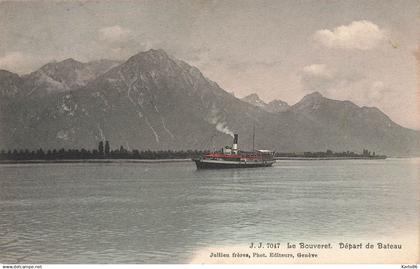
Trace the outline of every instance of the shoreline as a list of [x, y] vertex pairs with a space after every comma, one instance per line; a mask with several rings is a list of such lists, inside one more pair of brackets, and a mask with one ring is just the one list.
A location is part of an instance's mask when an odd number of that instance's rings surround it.
[[167, 163], [184, 162], [188, 162], [192, 159], [58, 159], [53, 160], [0, 160], [0, 165], [3, 164], [40, 164], [69, 163]]
[[386, 156], [382, 157], [276, 157], [273, 159], [278, 160], [383, 160], [389, 158]]
[[[193, 160], [189, 159], [63, 159], [41, 160], [0, 160], [0, 165], [5, 164], [44, 164], [67, 163], [174, 163], [189, 162]], [[376, 157], [378, 158], [360, 157], [277, 157], [273, 159], [277, 161], [290, 160], [312, 161], [323, 160], [383, 160], [387, 158], [384, 158]]]

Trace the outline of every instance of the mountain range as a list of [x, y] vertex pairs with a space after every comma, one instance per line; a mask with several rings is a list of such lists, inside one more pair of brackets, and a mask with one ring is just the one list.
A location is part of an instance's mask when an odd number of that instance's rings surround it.
[[225, 91], [216, 83], [206, 78], [197, 68], [170, 56], [165, 51], [152, 49], [132, 56], [124, 62], [106, 60], [84, 63], [71, 59], [47, 64], [32, 73], [20, 76], [5, 70], [0, 70], [0, 149], [75, 148], [95, 148], [99, 140], [109, 140], [112, 148], [122, 146], [131, 149], [214, 149], [230, 144], [233, 133], [238, 133], [241, 147], [246, 150], [252, 148], [252, 131], [254, 125], [256, 130], [255, 147], [275, 150], [281, 152], [324, 151], [328, 149], [335, 151], [361, 151], [366, 148], [379, 154], [397, 156], [420, 155], [420, 132], [402, 127], [394, 122], [377, 108], [360, 107], [349, 101], [339, 101], [326, 98], [317, 92], [308, 95], [292, 106], [280, 100], [275, 100], [267, 104], [255, 94], [239, 99]]

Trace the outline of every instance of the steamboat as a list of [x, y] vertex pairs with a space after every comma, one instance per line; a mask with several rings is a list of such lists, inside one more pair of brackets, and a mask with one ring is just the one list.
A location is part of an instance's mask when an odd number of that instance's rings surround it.
[[213, 152], [192, 160], [196, 163], [197, 169], [213, 169], [236, 168], [244, 168], [267, 167], [272, 166], [275, 162], [273, 156], [273, 152], [269, 150], [254, 150], [250, 152], [243, 151], [239, 150], [238, 145], [238, 134], [234, 134], [233, 143], [231, 147], [229, 146], [224, 147], [221, 151]]

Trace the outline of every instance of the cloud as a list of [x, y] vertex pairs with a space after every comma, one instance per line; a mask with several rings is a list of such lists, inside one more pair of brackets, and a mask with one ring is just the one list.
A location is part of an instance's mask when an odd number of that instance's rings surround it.
[[329, 70], [325, 64], [313, 64], [311, 65], [305, 66], [302, 70], [304, 74], [308, 75], [309, 76], [323, 77], [330, 78], [334, 75], [333, 74], [331, 70]]
[[114, 25], [116, 26], [106, 27], [99, 29], [99, 36], [101, 40], [107, 41], [112, 43], [113, 42], [123, 42], [129, 40], [131, 37], [131, 31], [118, 25]]
[[329, 48], [351, 49], [364, 50], [369, 50], [374, 48], [378, 46], [382, 41], [386, 40], [387, 35], [385, 31], [381, 29], [375, 24], [369, 21], [364, 20], [360, 21], [354, 21], [348, 25], [344, 25], [334, 28], [332, 31], [327, 29], [319, 30], [315, 33], [313, 37], [316, 41]]
[[335, 77], [335, 73], [331, 70], [324, 64], [311, 64], [313, 65], [308, 65], [303, 68], [299, 73], [304, 90], [309, 91], [317, 91], [324, 92], [333, 87], [336, 83], [337, 78]]
[[366, 102], [370, 104], [375, 104], [381, 102], [389, 92], [390, 90], [385, 84], [383, 81], [375, 81], [371, 83], [370, 87], [366, 93]]

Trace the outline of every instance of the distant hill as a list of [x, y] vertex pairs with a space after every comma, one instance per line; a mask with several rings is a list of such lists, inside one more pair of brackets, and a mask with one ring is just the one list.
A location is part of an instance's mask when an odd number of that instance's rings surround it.
[[209, 149], [218, 148], [231, 143], [231, 134], [239, 133], [239, 144], [244, 149], [252, 148], [252, 127], [256, 125], [256, 147], [272, 149], [283, 152], [324, 151], [328, 149], [335, 151], [361, 151], [366, 148], [379, 154], [402, 156], [419, 154], [420, 132], [401, 127], [376, 108], [359, 107], [351, 102], [331, 100], [315, 93], [306, 96], [292, 107], [279, 100], [260, 105], [245, 100], [241, 100], [226, 92], [214, 82], [208, 79], [195, 67], [169, 56], [162, 50], [151, 50], [134, 55], [124, 62], [105, 61], [92, 63], [81, 63], [72, 59], [46, 65], [29, 75], [21, 76], [4, 70], [0, 71], [0, 149], [29, 148], [94, 148], [100, 140], [109, 140], [112, 148], [122, 146], [128, 149]]

